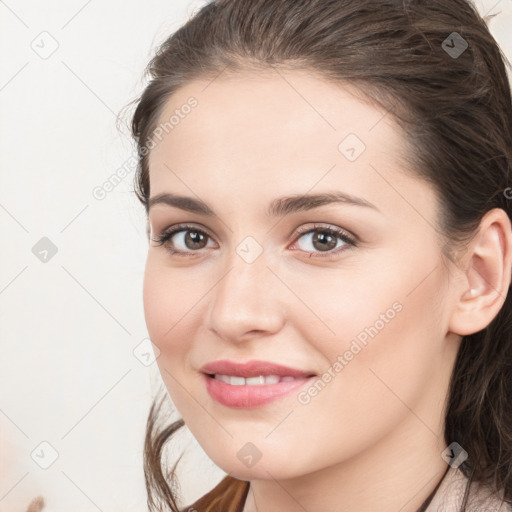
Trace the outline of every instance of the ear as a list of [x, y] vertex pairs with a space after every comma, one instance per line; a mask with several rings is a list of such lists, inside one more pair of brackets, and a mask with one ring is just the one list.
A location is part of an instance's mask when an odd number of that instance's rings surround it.
[[463, 258], [463, 274], [457, 282], [455, 290], [455, 303], [449, 325], [449, 331], [462, 336], [475, 333], [487, 327], [499, 312], [509, 291], [512, 269], [512, 229], [510, 220], [506, 212], [499, 208], [494, 208], [486, 213], [481, 221], [476, 235], [471, 241]]

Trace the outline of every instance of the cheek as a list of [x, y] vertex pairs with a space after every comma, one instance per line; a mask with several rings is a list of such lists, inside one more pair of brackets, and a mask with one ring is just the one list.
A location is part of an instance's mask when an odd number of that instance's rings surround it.
[[[443, 318], [436, 309], [442, 302], [438, 292], [442, 287], [441, 274], [434, 273], [412, 292], [419, 279], [402, 279], [401, 292], [388, 295], [382, 305], [367, 320], [367, 324], [355, 334], [354, 339], [363, 336], [366, 342], [357, 356], [358, 374], [354, 377], [358, 384], [374, 391], [368, 394], [368, 400], [373, 400], [376, 407], [385, 403], [392, 409], [405, 409], [404, 403], [413, 408], [424, 397], [433, 390], [432, 378], [439, 377], [438, 372], [443, 366], [444, 343]], [[384, 309], [393, 303], [396, 308]]]
[[[319, 439], [331, 439], [321, 455], [328, 464], [340, 456], [350, 457], [394, 430], [402, 422], [411, 417], [411, 410], [415, 412], [434, 428], [436, 419], [426, 407], [430, 400], [428, 396], [435, 392], [435, 384], [432, 388], [433, 376], [439, 379], [438, 370], [442, 353], [441, 347], [442, 337], [438, 318], [425, 313], [428, 304], [435, 302], [437, 284], [434, 276], [431, 282], [424, 284], [407, 297], [412, 287], [407, 285], [407, 279], [380, 296], [351, 295], [350, 300], [344, 299], [328, 309], [335, 320], [330, 326], [337, 332], [336, 340], [329, 342], [317, 342], [316, 347], [328, 361], [317, 385], [306, 390], [299, 398], [300, 405], [296, 415], [297, 422], [305, 421], [312, 429], [311, 439], [303, 439], [304, 444], [315, 443]], [[340, 452], [332, 451], [333, 439], [339, 440]], [[310, 340], [319, 339], [309, 332]], [[345, 443], [348, 438], [352, 440], [349, 444]]]
[[174, 269], [165, 264], [165, 255], [150, 250], [146, 263], [144, 275], [143, 290], [144, 313], [147, 321], [155, 331], [159, 332], [160, 336], [168, 330], [185, 313], [186, 305], [195, 296], [200, 297], [200, 292], [197, 280], [190, 277], [186, 269]]
[[146, 325], [151, 339], [158, 347], [164, 355], [168, 345], [177, 338], [176, 333], [183, 325], [180, 320], [192, 306], [188, 306], [191, 295], [197, 295], [196, 285], [192, 286], [183, 279], [183, 272], [174, 272], [159, 263], [159, 257], [148, 255], [144, 276], [143, 287], [143, 302]]
[[151, 262], [151, 257], [148, 256], [144, 275], [143, 288], [143, 300], [144, 314], [147, 327], [151, 340], [160, 347], [159, 342], [164, 332], [164, 317], [163, 313], [172, 294], [171, 288], [170, 294], [163, 291], [166, 289], [166, 282], [163, 278], [163, 275], [156, 270], [155, 266]]
[[[444, 336], [442, 309], [445, 277], [439, 268], [435, 270], [435, 257], [427, 255], [413, 267], [395, 253], [390, 265], [368, 266], [374, 270], [363, 274], [355, 269], [313, 279], [308, 275], [293, 289], [311, 309], [306, 312], [304, 307], [290, 308], [291, 324], [301, 329], [301, 337], [314, 345], [317, 351], [323, 355], [326, 386], [339, 389], [341, 402], [346, 401], [349, 411], [373, 403], [379, 410], [384, 402], [388, 410], [393, 410], [386, 398], [400, 405], [392, 390], [405, 399], [416, 401], [441, 362]], [[355, 398], [365, 398], [360, 402]]]
[[173, 403], [181, 413], [187, 416], [187, 412], [191, 406], [189, 397], [183, 390], [182, 383], [186, 377], [185, 372], [189, 371], [184, 362], [191, 345], [191, 334], [186, 332], [187, 322], [194, 313], [192, 307], [197, 301], [191, 295], [197, 295], [197, 286], [191, 286], [191, 281], [183, 279], [183, 271], [174, 271], [158, 262], [158, 258], [149, 256], [146, 265], [143, 286], [143, 293], [144, 315], [149, 336], [152, 342], [158, 347], [160, 354], [156, 361], [162, 379]]
[[162, 376], [168, 385], [168, 390], [176, 387], [171, 375], [180, 380], [192, 371], [189, 362], [189, 356], [198, 340], [197, 329], [201, 327], [205, 313], [204, 309], [207, 305], [207, 293], [212, 284], [205, 275], [201, 276], [191, 268], [183, 267], [172, 268], [162, 260], [162, 254], [149, 254], [146, 264], [143, 286], [143, 294], [144, 314], [147, 328], [150, 339], [160, 350], [160, 355], [157, 360]]
[[[341, 350], [348, 349], [351, 340], [357, 337], [363, 342], [370, 337], [366, 330], [376, 323], [379, 331], [384, 329], [396, 316], [396, 310], [400, 308], [399, 301], [404, 296], [402, 283], [386, 271], [369, 273], [367, 268], [357, 267], [349, 262], [344, 264], [344, 268], [327, 270], [320, 268], [306, 270], [299, 279], [290, 275], [287, 282], [294, 282], [293, 290], [298, 299], [291, 298], [287, 312], [292, 326], [301, 328], [304, 339], [318, 342], [320, 351]], [[383, 323], [381, 316], [385, 317]]]

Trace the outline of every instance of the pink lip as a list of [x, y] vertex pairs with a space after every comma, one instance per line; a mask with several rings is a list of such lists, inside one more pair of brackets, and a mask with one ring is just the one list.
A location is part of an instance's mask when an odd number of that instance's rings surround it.
[[[207, 391], [214, 400], [225, 406], [235, 408], [254, 408], [273, 401], [285, 395], [311, 381], [315, 376], [308, 372], [263, 361], [253, 361], [243, 364], [239, 364], [226, 360], [209, 363], [201, 368]], [[272, 384], [255, 386], [243, 385], [231, 385], [215, 379], [212, 374], [219, 374], [244, 377], [252, 377], [262, 375], [266, 376], [270, 375], [291, 376], [297, 380]]]
[[307, 377], [313, 375], [313, 372], [305, 371], [269, 362], [256, 360], [251, 361], [242, 364], [227, 360], [219, 360], [204, 365], [199, 371], [209, 374], [221, 374], [233, 376], [248, 377], [275, 375], [282, 376], [291, 376], [297, 378]]

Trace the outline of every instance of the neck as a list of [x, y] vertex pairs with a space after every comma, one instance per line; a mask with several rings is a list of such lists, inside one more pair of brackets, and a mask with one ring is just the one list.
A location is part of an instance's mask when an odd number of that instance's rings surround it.
[[278, 481], [274, 479], [262, 480], [252, 480], [242, 512], [276, 512], [284, 510], [291, 512], [303, 512], [307, 510], [322, 510], [326, 512], [398, 512], [419, 512], [427, 505], [447, 470], [447, 465], [440, 455], [446, 447], [443, 435], [438, 435], [425, 425], [418, 429], [418, 418], [411, 414], [410, 419], [400, 430], [396, 429], [365, 453], [342, 463], [297, 478]]

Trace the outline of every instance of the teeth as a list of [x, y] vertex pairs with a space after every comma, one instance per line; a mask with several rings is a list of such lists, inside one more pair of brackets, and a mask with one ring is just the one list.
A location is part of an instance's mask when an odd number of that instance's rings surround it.
[[264, 385], [265, 383], [265, 378], [262, 376], [255, 376], [257, 377], [253, 377], [244, 379], [242, 377], [242, 380], [244, 380], [246, 385]]
[[264, 385], [276, 384], [280, 382], [287, 382], [296, 380], [293, 376], [286, 376], [282, 377], [275, 375], [263, 376], [259, 376], [247, 378], [236, 376], [231, 376], [219, 374], [215, 374], [214, 378], [228, 384], [237, 386], [244, 385], [249, 385], [253, 386]]

